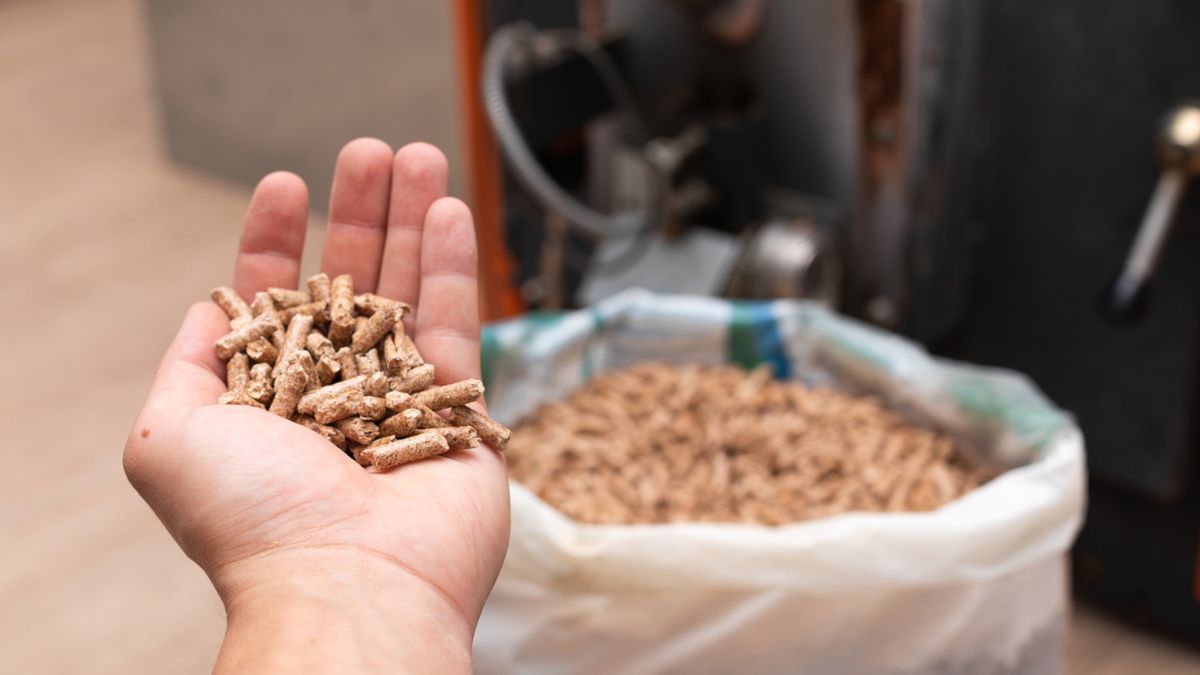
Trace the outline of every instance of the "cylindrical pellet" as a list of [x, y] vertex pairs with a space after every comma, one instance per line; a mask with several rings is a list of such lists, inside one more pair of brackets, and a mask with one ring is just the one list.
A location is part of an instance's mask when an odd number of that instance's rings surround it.
[[511, 435], [511, 430], [484, 414], [467, 406], [456, 406], [451, 409], [449, 420], [452, 424], [472, 426], [485, 443], [494, 449], [500, 451], [504, 450]]
[[388, 409], [397, 412], [414, 407], [415, 403], [415, 399], [411, 394], [395, 391], [390, 391], [385, 394], [385, 403]]
[[326, 385], [332, 382], [337, 376], [341, 369], [339, 363], [330, 356], [322, 356], [316, 364], [316, 370], [319, 380], [322, 385]]
[[249, 396], [247, 389], [249, 382], [249, 360], [245, 353], [238, 352], [226, 363], [226, 372], [227, 391], [219, 397], [218, 403], [225, 404], [236, 403]]
[[381, 372], [375, 372], [366, 377], [363, 388], [365, 393], [371, 396], [382, 397], [386, 396], [389, 390], [389, 385], [387, 376]]
[[230, 320], [231, 327], [236, 327], [249, 322], [254, 316], [249, 306], [233, 288], [226, 286], [221, 286], [212, 290], [211, 295], [212, 299], [226, 314]]
[[267, 316], [261, 316], [235, 329], [215, 341], [215, 350], [218, 357], [223, 360], [228, 360], [235, 354], [244, 350], [251, 341], [271, 334], [274, 329], [273, 322]]
[[355, 377], [359, 375], [355, 356], [348, 347], [341, 347], [335, 354], [335, 358], [338, 362], [340, 367], [343, 379], [347, 379]]
[[365, 467], [370, 466], [370, 461], [365, 451], [372, 448], [387, 444], [395, 440], [395, 436], [380, 436], [368, 444], [350, 443], [350, 447], [351, 455], [356, 462]]
[[276, 381], [276, 392], [270, 407], [270, 412], [285, 418], [290, 418], [295, 411], [297, 403], [307, 383], [307, 377], [304, 367], [299, 363], [293, 361]]
[[351, 388], [344, 391], [333, 397], [322, 400], [316, 404], [312, 414], [317, 421], [323, 424], [328, 424], [355, 415], [361, 407], [363, 392], [357, 388]]
[[430, 429], [430, 431], [441, 434], [446, 440], [451, 450], [469, 449], [480, 446], [480, 438], [476, 431], [471, 426], [449, 426]]
[[245, 353], [236, 353], [227, 363], [227, 389], [232, 392], [236, 392], [244, 391], [249, 381], [249, 359]]
[[302, 413], [311, 415], [320, 402], [344, 395], [347, 390], [357, 390], [361, 394], [365, 378], [360, 376], [348, 379], [326, 386], [304, 395], [298, 403], [298, 410]]
[[330, 384], [341, 371], [340, 363], [335, 359], [336, 351], [327, 337], [317, 330], [310, 332], [306, 339], [306, 347], [316, 361], [316, 370], [322, 385]]
[[246, 352], [251, 359], [257, 363], [264, 363], [272, 368], [278, 356], [278, 352], [270, 340], [265, 337], [261, 337], [254, 340], [247, 345]]
[[305, 315], [295, 315], [289, 323], [274, 371], [277, 375], [287, 364], [291, 353], [298, 350], [305, 350], [306, 339], [313, 325], [313, 317]]
[[358, 414], [361, 417], [368, 420], [380, 420], [388, 413], [384, 398], [369, 395], [363, 397]]
[[250, 370], [250, 380], [247, 386], [247, 393], [250, 397], [263, 403], [269, 402], [274, 392], [271, 377], [272, 366], [268, 363], [257, 363]]
[[324, 324], [327, 320], [327, 301], [322, 301], [293, 306], [278, 311], [281, 321], [286, 324], [290, 323], [292, 317], [298, 314], [303, 314], [312, 317], [316, 323]]
[[384, 369], [388, 375], [395, 376], [402, 374], [404, 367], [403, 361], [395, 345], [393, 336], [389, 334], [382, 337], [382, 360]]
[[321, 388], [321, 382], [310, 353], [304, 349], [295, 349], [286, 357], [291, 361], [299, 363], [304, 368], [307, 379], [306, 387], [304, 391], [307, 393]]
[[377, 313], [381, 308], [394, 310], [398, 312], [397, 320], [403, 319], [401, 318], [410, 311], [410, 307], [405, 303], [378, 295], [373, 293], [363, 293], [355, 296], [354, 301], [355, 306], [359, 313], [365, 316], [371, 316]]
[[398, 437], [404, 437], [416, 430], [423, 416], [420, 410], [409, 408], [389, 417], [381, 422], [379, 426], [381, 435], [390, 435]]
[[433, 364], [427, 363], [409, 370], [404, 375], [389, 379], [389, 388], [394, 391], [410, 393], [422, 390], [432, 385], [435, 378], [435, 370]]
[[330, 292], [331, 286], [329, 277], [326, 273], [322, 272], [309, 277], [306, 281], [312, 301], [317, 302], [323, 301], [330, 302]]
[[378, 469], [386, 469], [441, 454], [449, 450], [449, 445], [444, 437], [436, 433], [427, 432], [406, 438], [398, 439], [387, 444], [367, 449], [365, 453], [372, 464]]
[[285, 331], [284, 325], [278, 317], [273, 301], [265, 291], [261, 291], [255, 294], [255, 298], [251, 304], [251, 310], [255, 317], [268, 316], [274, 326], [274, 330], [270, 337], [272, 343], [277, 351], [281, 349]]
[[390, 307], [382, 307], [355, 331], [352, 338], [351, 350], [357, 354], [366, 352], [374, 347], [384, 336], [390, 332], [397, 321], [400, 313], [397, 309]]
[[260, 316], [268, 311], [275, 311], [274, 303], [269, 294], [264, 291], [258, 291], [255, 295], [250, 306], [254, 317]]
[[484, 392], [484, 384], [478, 379], [469, 379], [450, 384], [429, 388], [414, 394], [416, 400], [434, 410], [440, 410], [457, 406], [463, 406], [480, 398]]
[[369, 443], [379, 435], [379, 429], [377, 425], [369, 421], [357, 416], [352, 416], [337, 421], [335, 425], [345, 436], [348, 440], [358, 443], [364, 444]]
[[379, 358], [378, 351], [374, 348], [364, 353], [355, 355], [355, 360], [358, 374], [369, 376], [382, 370], [382, 365]]
[[350, 342], [354, 332], [355, 324], [353, 312], [354, 308], [353, 279], [350, 275], [343, 274], [334, 278], [331, 284], [330, 307], [330, 322], [329, 337], [336, 347], [347, 346]]
[[327, 356], [332, 357], [336, 355], [336, 350], [329, 339], [319, 331], [314, 330], [309, 333], [305, 343], [306, 347], [317, 361], [318, 360]]
[[314, 301], [309, 294], [302, 290], [273, 287], [268, 287], [267, 292], [273, 301], [277, 309], [282, 309], [289, 308], [311, 303]]

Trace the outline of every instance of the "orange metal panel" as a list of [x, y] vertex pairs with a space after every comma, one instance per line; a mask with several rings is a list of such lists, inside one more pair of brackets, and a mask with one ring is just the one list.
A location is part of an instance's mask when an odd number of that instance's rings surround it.
[[477, 0], [455, 0], [455, 37], [457, 46], [459, 99], [461, 108], [460, 121], [462, 126], [466, 184], [466, 200], [474, 212], [480, 255], [481, 298], [483, 319], [492, 320], [511, 316], [525, 309], [514, 283], [514, 262], [504, 242], [500, 165], [498, 150], [484, 111], [481, 88], [482, 57], [484, 42], [485, 10]]

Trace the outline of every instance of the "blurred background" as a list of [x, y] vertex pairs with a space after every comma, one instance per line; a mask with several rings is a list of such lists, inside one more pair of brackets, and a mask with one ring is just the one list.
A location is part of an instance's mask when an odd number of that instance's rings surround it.
[[743, 298], [806, 297], [917, 340], [943, 355], [1025, 371], [1059, 404], [1077, 414], [1088, 444], [1090, 511], [1069, 569], [1078, 598], [1066, 657], [1069, 673], [1194, 672], [1200, 668], [1200, 486], [1195, 435], [1200, 202], [1186, 187], [1200, 165], [1199, 5], [1187, 0], [1062, 0], [1048, 7], [967, 0], [463, 0], [415, 3], [364, 0], [298, 5], [280, 0], [0, 0], [0, 257], [6, 269], [5, 387], [0, 396], [7, 434], [1, 525], [1, 672], [202, 672], [211, 666], [223, 629], [222, 607], [205, 578], [181, 553], [123, 478], [119, 458], [125, 434], [182, 311], [227, 276], [252, 183], [269, 171], [288, 168], [307, 179], [314, 205], [304, 272], [314, 271], [333, 161], [343, 142], [370, 134], [396, 147], [417, 139], [439, 144], [451, 160], [453, 189], [477, 213], [487, 318], [587, 305], [629, 287]]

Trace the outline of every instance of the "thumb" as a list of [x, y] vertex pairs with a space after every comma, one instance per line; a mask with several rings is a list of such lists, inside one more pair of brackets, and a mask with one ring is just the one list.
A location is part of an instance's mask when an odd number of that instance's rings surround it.
[[131, 451], [147, 444], [155, 433], [164, 434], [177, 427], [179, 422], [194, 409], [205, 405], [214, 404], [225, 390], [224, 377], [224, 364], [216, 357], [213, 346], [214, 341], [228, 330], [228, 321], [223, 312], [211, 302], [195, 303], [190, 307], [176, 336], [161, 360], [151, 390], [130, 434], [126, 449], [127, 463]]

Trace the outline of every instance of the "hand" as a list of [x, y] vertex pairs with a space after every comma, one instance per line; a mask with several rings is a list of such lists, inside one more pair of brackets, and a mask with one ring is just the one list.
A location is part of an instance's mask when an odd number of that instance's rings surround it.
[[[364, 658], [403, 659], [382, 664], [391, 671], [406, 663], [469, 669], [470, 641], [484, 601], [495, 580], [506, 549], [510, 514], [503, 456], [485, 447], [453, 452], [383, 473], [369, 472], [315, 433], [260, 409], [215, 404], [224, 387], [224, 364], [214, 356], [213, 341], [230, 329], [227, 318], [214, 304], [194, 304], [162, 361], [147, 401], [130, 432], [123, 459], [127, 476], [185, 552], [207, 572], [226, 605], [230, 624], [218, 665], [279, 668], [289, 651], [282, 642], [299, 639], [303, 648], [289, 652], [299, 665], [314, 667], [316, 645], [338, 633], [364, 644], [338, 646], [343, 656], [362, 648]], [[471, 214], [460, 201], [446, 197], [446, 158], [433, 146], [412, 143], [395, 154], [381, 140], [359, 139], [345, 146], [337, 160], [321, 269], [331, 275], [352, 273], [358, 292], [373, 291], [411, 304], [410, 329], [423, 356], [435, 365], [439, 383], [480, 377], [475, 235]], [[307, 222], [307, 188], [295, 174], [275, 173], [262, 179], [250, 200], [232, 284], [248, 300], [268, 286], [296, 288]]]

